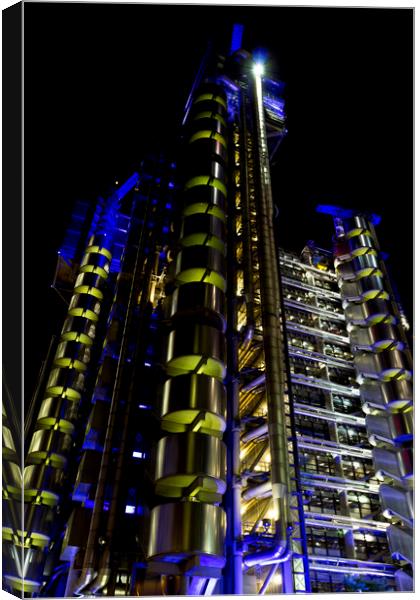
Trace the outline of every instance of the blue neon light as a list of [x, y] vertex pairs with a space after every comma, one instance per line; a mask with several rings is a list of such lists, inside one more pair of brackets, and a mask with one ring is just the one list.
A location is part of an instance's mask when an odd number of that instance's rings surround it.
[[232, 34], [230, 53], [232, 54], [238, 50], [241, 49], [242, 45], [242, 40], [244, 28], [245, 27], [241, 24], [234, 24]]
[[[361, 214], [360, 212], [352, 209], [347, 209], [337, 206], [326, 204], [321, 204], [316, 207], [316, 212], [324, 214], [328, 214], [334, 217], [338, 217], [342, 219], [348, 219]], [[381, 221], [381, 217], [374, 213], [366, 213], [366, 217], [371, 221], [374, 226], [378, 225]]]

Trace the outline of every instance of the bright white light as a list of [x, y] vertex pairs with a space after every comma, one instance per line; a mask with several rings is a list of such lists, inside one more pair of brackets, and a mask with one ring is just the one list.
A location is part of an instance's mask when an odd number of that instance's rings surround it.
[[127, 514], [135, 514], [135, 509], [136, 507], [132, 505], [126, 505], [125, 512]]
[[144, 459], [145, 457], [145, 453], [137, 451], [133, 451], [132, 456], [135, 458], [139, 458]]
[[274, 575], [273, 579], [273, 583], [276, 585], [280, 585], [282, 582], [282, 574], [280, 573], [278, 573]]
[[253, 69], [254, 74], [259, 77], [261, 77], [264, 73], [264, 65], [261, 63], [255, 63]]

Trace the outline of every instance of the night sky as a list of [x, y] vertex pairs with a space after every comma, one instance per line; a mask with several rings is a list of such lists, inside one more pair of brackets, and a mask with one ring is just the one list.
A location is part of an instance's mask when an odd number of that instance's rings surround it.
[[280, 209], [277, 221], [279, 245], [299, 252], [308, 238], [328, 248], [333, 231], [331, 218], [314, 213], [317, 203], [330, 203], [371, 210], [383, 216], [377, 232], [383, 250], [391, 255], [388, 262], [408, 316], [412, 319], [413, 241], [413, 87], [413, 11], [406, 9], [309, 8], [95, 4], [25, 4], [25, 279], [26, 399], [30, 396], [52, 333], [58, 333], [56, 317], [64, 313], [64, 305], [51, 287], [57, 256], [75, 199], [94, 199], [106, 193], [115, 178], [128, 178], [150, 149], [168, 149], [175, 144], [186, 100], [209, 38], [219, 45], [222, 53], [228, 50], [233, 22], [245, 24], [244, 47], [251, 51], [262, 48], [268, 56], [267, 75], [286, 82], [287, 137], [282, 144], [273, 174], [274, 201]]

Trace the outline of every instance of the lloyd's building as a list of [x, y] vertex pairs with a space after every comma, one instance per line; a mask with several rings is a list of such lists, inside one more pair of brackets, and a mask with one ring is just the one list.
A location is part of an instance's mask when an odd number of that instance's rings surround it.
[[235, 27], [230, 51], [224, 56], [207, 57], [200, 67], [187, 104], [176, 163], [162, 156], [145, 159], [136, 173], [106, 198], [92, 204], [77, 202], [59, 256], [55, 284], [68, 301], [67, 316], [60, 322], [28, 416], [25, 432], [25, 466], [20, 469], [12, 407], [7, 405], [3, 421], [3, 588], [19, 597], [67, 597], [299, 593], [413, 590], [412, 364], [402, 316], [387, 274], [375, 230], [381, 218], [368, 212], [323, 205], [318, 207], [334, 237], [333, 248], [323, 249], [303, 239], [300, 257], [278, 247], [274, 227], [270, 164], [285, 133], [283, 83], [270, 79], [241, 44], [240, 26]]

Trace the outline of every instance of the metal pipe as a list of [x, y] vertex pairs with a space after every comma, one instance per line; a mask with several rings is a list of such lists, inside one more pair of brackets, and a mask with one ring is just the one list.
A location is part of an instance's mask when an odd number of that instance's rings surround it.
[[258, 592], [258, 595], [264, 595], [274, 575], [278, 568], [279, 563], [274, 563], [271, 567], [263, 584]]
[[262, 566], [270, 564], [278, 564], [288, 562], [293, 554], [290, 541], [293, 529], [293, 526], [288, 526], [286, 533], [286, 543], [284, 544], [283, 540], [276, 536], [278, 541], [276, 543], [273, 547], [267, 550], [258, 551], [252, 554], [247, 555], [244, 559], [244, 566], [248, 569], [256, 565]]
[[254, 153], [259, 168], [255, 170], [259, 175], [258, 212], [258, 226], [261, 304], [264, 352], [266, 367], [266, 379], [268, 431], [271, 459], [271, 480], [275, 521], [275, 534], [272, 548], [265, 551], [258, 551], [245, 557], [244, 564], [249, 567], [274, 558], [286, 562], [291, 558], [289, 519], [289, 461], [284, 399], [285, 385], [283, 370], [284, 360], [279, 318], [280, 310], [280, 294], [278, 274], [278, 264], [273, 229], [273, 210], [262, 93], [262, 84], [260, 75], [255, 75], [253, 94], [254, 94], [255, 124], [258, 143], [258, 150]]
[[252, 430], [245, 434], [241, 437], [241, 442], [246, 444], [247, 443], [257, 438], [267, 434], [268, 430], [268, 426], [269, 425], [265, 424]]
[[249, 488], [242, 493], [242, 498], [245, 500], [249, 500], [253, 498], [259, 497], [263, 497], [271, 494], [272, 490], [272, 485], [271, 481], [267, 481], [254, 487]]
[[255, 326], [254, 307], [254, 289], [252, 271], [252, 260], [251, 233], [249, 217], [250, 212], [249, 201], [249, 184], [248, 161], [247, 143], [248, 131], [246, 113], [246, 97], [243, 91], [240, 96], [241, 132], [241, 192], [243, 243], [244, 247], [243, 258], [244, 256], [244, 282], [246, 306], [246, 324], [243, 341], [246, 344], [250, 343], [254, 335]]

